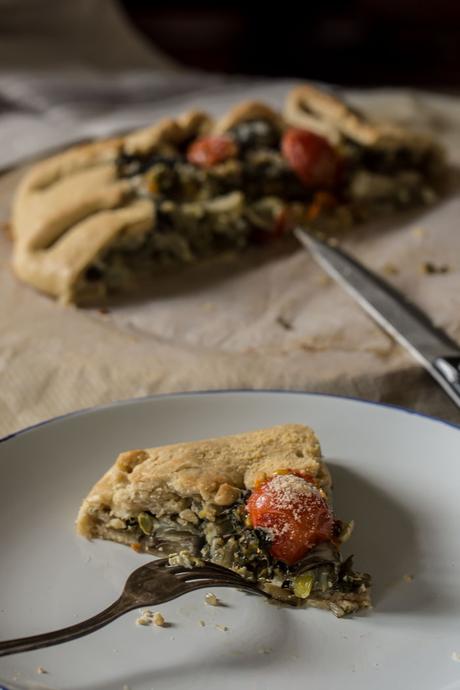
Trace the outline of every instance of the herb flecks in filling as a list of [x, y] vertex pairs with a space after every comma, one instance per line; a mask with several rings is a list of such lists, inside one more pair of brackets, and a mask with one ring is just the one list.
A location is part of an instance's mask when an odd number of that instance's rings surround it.
[[108, 292], [138, 284], [141, 275], [149, 276], [160, 267], [192, 263], [223, 252], [241, 250], [251, 244], [278, 238], [298, 224], [334, 232], [373, 215], [395, 210], [416, 203], [431, 203], [436, 197], [435, 189], [441, 165], [434, 151], [367, 147], [347, 140], [334, 147], [323, 138], [306, 130], [291, 128], [282, 131], [274, 122], [260, 119], [240, 122], [222, 135], [201, 137], [178, 144], [163, 143], [143, 156], [122, 154], [118, 161], [118, 176], [132, 181], [132, 196], [150, 198], [155, 210], [155, 220], [152, 229], [139, 233], [123, 234], [86, 269], [76, 290], [82, 293], [96, 291], [103, 285]]
[[353, 571], [351, 557], [342, 562], [337, 546], [349, 537], [352, 525], [334, 521], [330, 540], [319, 543], [308, 550], [304, 557], [290, 565], [272, 555], [273, 535], [270, 530], [249, 525], [247, 504], [251, 492], [244, 492], [237, 501], [227, 508], [192, 499], [183, 500], [178, 512], [157, 516], [147, 511], [140, 512], [137, 518], [126, 519], [106, 514], [107, 527], [115, 531], [129, 532], [132, 541], [141, 549], [159, 555], [169, 555], [172, 563], [193, 567], [204, 561], [210, 561], [233, 570], [242, 576], [256, 583], [279, 599], [301, 604], [307, 600], [310, 604], [325, 606], [340, 616], [360, 608], [370, 583], [369, 575]]

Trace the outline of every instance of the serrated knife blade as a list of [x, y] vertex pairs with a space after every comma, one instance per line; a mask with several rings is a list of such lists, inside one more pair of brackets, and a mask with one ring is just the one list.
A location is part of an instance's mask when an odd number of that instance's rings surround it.
[[294, 233], [302, 244], [329, 275], [337, 281], [381, 327], [410, 352], [413, 357], [426, 369], [450, 397], [460, 409], [460, 347], [441, 330], [435, 326], [422, 311], [382, 278], [368, 269], [342, 249], [320, 239], [302, 228], [295, 228]]

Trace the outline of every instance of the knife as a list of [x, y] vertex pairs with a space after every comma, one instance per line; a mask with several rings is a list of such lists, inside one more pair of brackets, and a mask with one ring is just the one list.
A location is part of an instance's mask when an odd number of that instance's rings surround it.
[[403, 295], [379, 276], [372, 272], [343, 250], [336, 246], [322, 240], [301, 228], [295, 228], [294, 233], [299, 240], [309, 251], [313, 257], [330, 276], [335, 279], [386, 332], [407, 349], [416, 360], [423, 366], [450, 397], [460, 409], [460, 347], [441, 330], [435, 326], [426, 315]]

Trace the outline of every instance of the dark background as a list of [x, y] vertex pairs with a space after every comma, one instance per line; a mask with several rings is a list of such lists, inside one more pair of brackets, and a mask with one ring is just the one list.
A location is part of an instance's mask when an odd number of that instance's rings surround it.
[[456, 90], [460, 87], [460, 0], [329, 0], [303, 3], [275, 2], [270, 8], [268, 3], [200, 3], [154, 2], [147, 0], [121, 0], [125, 10], [139, 30], [165, 52], [189, 66], [211, 71], [257, 75], [300, 77], [353, 85], [405, 85]]

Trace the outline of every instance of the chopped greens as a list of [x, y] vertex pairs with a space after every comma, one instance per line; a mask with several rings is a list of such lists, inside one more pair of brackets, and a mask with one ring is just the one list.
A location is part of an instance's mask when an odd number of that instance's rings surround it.
[[[269, 553], [270, 537], [266, 531], [247, 526], [245, 502], [247, 495], [243, 495], [237, 502], [228, 508], [209, 506], [198, 501], [191, 501], [189, 506], [179, 513], [156, 517], [145, 511], [140, 513], [136, 519], [131, 518], [124, 521], [124, 527], [145, 550], [156, 554], [169, 555], [172, 563], [192, 567], [206, 561], [210, 561], [233, 570], [242, 576], [257, 583], [276, 597], [295, 603], [324, 601], [336, 615], [343, 615], [353, 609], [353, 597], [359, 598], [369, 587], [370, 579], [369, 575], [353, 571], [351, 556], [342, 562], [337, 547], [330, 543], [323, 543], [316, 546], [302, 560], [291, 566], [273, 558]], [[339, 543], [348, 537], [353, 524], [337, 522], [335, 539]], [[342, 602], [340, 596], [351, 596], [351, 602]], [[108, 516], [108, 520], [113, 520], [115, 516]]]

